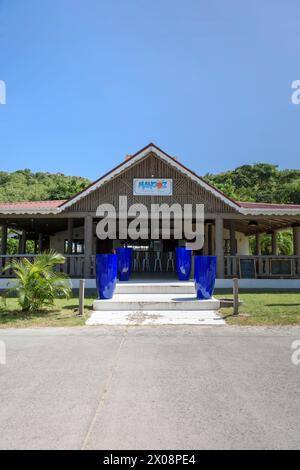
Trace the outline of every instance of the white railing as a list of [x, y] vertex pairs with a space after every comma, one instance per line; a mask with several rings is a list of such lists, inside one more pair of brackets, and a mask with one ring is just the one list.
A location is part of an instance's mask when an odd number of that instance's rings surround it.
[[251, 277], [264, 278], [300, 278], [300, 256], [283, 256], [279, 255], [275, 256], [263, 256], [265, 255], [255, 256], [238, 255], [234, 256], [224, 256], [224, 271], [225, 277], [231, 278], [236, 276], [243, 277], [243, 260], [248, 260], [251, 271]]

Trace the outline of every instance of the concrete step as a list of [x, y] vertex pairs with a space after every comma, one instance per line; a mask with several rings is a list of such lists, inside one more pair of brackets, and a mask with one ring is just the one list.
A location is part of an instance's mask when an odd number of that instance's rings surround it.
[[166, 293], [183, 294], [195, 294], [195, 289], [193, 281], [180, 282], [175, 280], [155, 281], [138, 281], [134, 281], [122, 282], [118, 282], [116, 287], [115, 294], [141, 294], [139, 293], [148, 294], [162, 294]]
[[121, 311], [94, 311], [89, 319], [87, 320], [86, 325], [166, 325], [185, 325], [214, 326], [225, 325], [225, 321], [214, 311], [207, 311], [203, 310], [182, 312], [182, 311], [171, 310], [165, 311], [142, 311], [136, 312], [123, 310]]
[[185, 311], [218, 310], [220, 307], [220, 301], [214, 298], [207, 300], [198, 300], [195, 295], [187, 294], [182, 294], [181, 292], [177, 294], [170, 293], [156, 294], [158, 293], [123, 294], [114, 294], [113, 299], [101, 300], [95, 300], [93, 303], [93, 310], [98, 311], [140, 311]]

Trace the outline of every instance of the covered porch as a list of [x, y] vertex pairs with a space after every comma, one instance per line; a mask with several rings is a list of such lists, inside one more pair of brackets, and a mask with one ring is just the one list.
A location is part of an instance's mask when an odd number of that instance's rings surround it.
[[[299, 217], [292, 215], [265, 215], [249, 216], [238, 214], [206, 214], [204, 233], [204, 247], [199, 254], [217, 256], [217, 278], [222, 279], [235, 277], [265, 279], [300, 279], [300, 228]], [[95, 278], [95, 254], [104, 251], [114, 249], [123, 242], [118, 240], [106, 245], [98, 240], [96, 234], [96, 227], [97, 219], [91, 214], [69, 214], [28, 216], [7, 215], [0, 219], [1, 233], [0, 278], [14, 278], [13, 270], [7, 268], [13, 259], [20, 259], [24, 257], [32, 259], [46, 249], [54, 249], [66, 256], [66, 263], [59, 268], [74, 278], [82, 278], [91, 279]], [[167, 263], [169, 258], [175, 259], [175, 243], [166, 243], [148, 240], [144, 242], [143, 251], [135, 247], [135, 253], [139, 252], [139, 269], [134, 269], [136, 277], [143, 274], [143, 258], [151, 248], [151, 253], [148, 274], [152, 276], [159, 276], [160, 272], [174, 273], [174, 263]], [[293, 249], [291, 255], [281, 254], [278, 247], [278, 235], [281, 230], [291, 230], [293, 241]], [[270, 238], [270, 251], [268, 255], [262, 253], [261, 236], [267, 233]], [[249, 237], [255, 237], [255, 250], [251, 254], [249, 246]], [[161, 259], [162, 269], [155, 269], [155, 258]], [[9, 240], [14, 237], [14, 250], [13, 254]], [[184, 244], [185, 240], [178, 240], [177, 244]]]

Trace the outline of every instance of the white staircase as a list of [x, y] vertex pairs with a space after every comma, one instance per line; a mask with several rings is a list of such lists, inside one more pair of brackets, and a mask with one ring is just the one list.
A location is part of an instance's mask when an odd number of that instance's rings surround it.
[[220, 307], [220, 301], [215, 298], [207, 300], [198, 300], [195, 293], [194, 283], [190, 281], [184, 282], [170, 280], [158, 281], [153, 282], [152, 280], [147, 281], [143, 280], [139, 282], [135, 280], [127, 282], [118, 282], [113, 298], [105, 300], [95, 300], [93, 303], [93, 312], [86, 324], [91, 325], [107, 324], [112, 325], [129, 324], [150, 325], [183, 324], [209, 324], [220, 325], [225, 323], [223, 319], [217, 315], [217, 311]]

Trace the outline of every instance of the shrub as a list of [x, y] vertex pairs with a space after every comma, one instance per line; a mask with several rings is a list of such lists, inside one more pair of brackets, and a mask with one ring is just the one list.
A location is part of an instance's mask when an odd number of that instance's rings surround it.
[[30, 312], [41, 309], [43, 307], [52, 307], [56, 297], [69, 297], [71, 293], [70, 280], [66, 274], [56, 271], [55, 267], [65, 262], [64, 256], [52, 250], [39, 254], [32, 263], [28, 259], [24, 258], [19, 261], [14, 260], [9, 267], [13, 268], [17, 279], [17, 286], [9, 290], [16, 292], [20, 306], [24, 312], [28, 311]]

